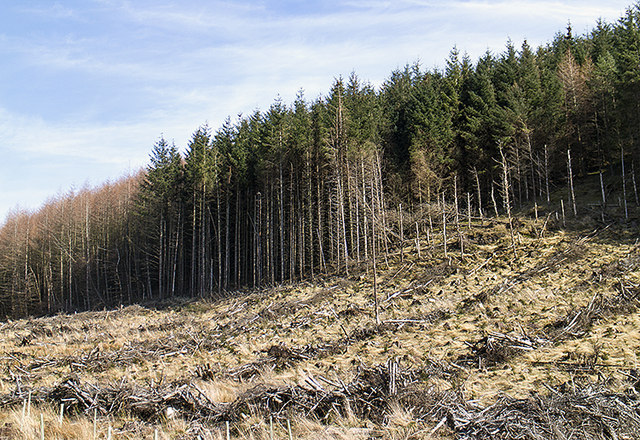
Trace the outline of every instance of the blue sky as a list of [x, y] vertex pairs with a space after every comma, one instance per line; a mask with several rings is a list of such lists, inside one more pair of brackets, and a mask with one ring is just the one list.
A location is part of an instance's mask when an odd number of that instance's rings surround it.
[[297, 1], [111, 0], [0, 0], [0, 224], [12, 208], [36, 209], [49, 197], [118, 178], [145, 166], [152, 146], [161, 134], [183, 149], [192, 132], [205, 122], [216, 129], [227, 116], [267, 109], [277, 95], [290, 104], [300, 88], [309, 100], [327, 92], [334, 78], [354, 71], [363, 79], [379, 86], [393, 69], [418, 61], [426, 68], [441, 66], [454, 44], [475, 59], [487, 50], [500, 54], [509, 38], [518, 46], [526, 38], [533, 47], [548, 42], [571, 21], [575, 34], [589, 31], [599, 17], [613, 23], [633, 0], [584, 1], [398, 0]]

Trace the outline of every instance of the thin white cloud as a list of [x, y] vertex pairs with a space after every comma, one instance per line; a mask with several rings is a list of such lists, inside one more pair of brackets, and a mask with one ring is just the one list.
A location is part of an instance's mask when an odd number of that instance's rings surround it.
[[[0, 144], [12, 154], [17, 154], [27, 161], [39, 161], [47, 158], [58, 160], [92, 162], [98, 164], [115, 164], [119, 165], [131, 163], [135, 166], [141, 166], [146, 162], [147, 153], [156, 135], [149, 137], [153, 131], [160, 133], [162, 124], [168, 121], [148, 120], [140, 120], [129, 123], [102, 124], [96, 123], [92, 124], [82, 123], [51, 124], [39, 118], [34, 118], [22, 115], [14, 115], [0, 108]], [[173, 127], [179, 126], [178, 120], [169, 124]]]
[[121, 14], [123, 18], [144, 27], [159, 28], [173, 33], [194, 32], [219, 32], [237, 34], [241, 33], [236, 24], [245, 20], [248, 15], [260, 16], [264, 11], [264, 6], [259, 3], [244, 3], [215, 1], [203, 3], [199, 1], [197, 6], [193, 6], [188, 2], [170, 2], [162, 4], [154, 3], [142, 5], [138, 2], [122, 1], [111, 1], [107, 0], [101, 2], [110, 6], [113, 12]]
[[42, 6], [30, 6], [18, 5], [18, 11], [24, 13], [31, 14], [50, 19], [67, 19], [71, 18], [76, 19], [80, 17], [77, 11], [71, 8], [64, 6], [59, 2], [54, 2], [53, 4]]
[[94, 186], [144, 167], [148, 161], [148, 154], [161, 132], [165, 131], [167, 139], [178, 135], [181, 142], [186, 140], [196, 124], [188, 120], [181, 126], [181, 119], [136, 121], [126, 124], [52, 124], [39, 118], [13, 114], [0, 108], [0, 140], [5, 158], [0, 164], [0, 223], [14, 206], [29, 210], [36, 209], [47, 197], [57, 193], [63, 193], [74, 187]]

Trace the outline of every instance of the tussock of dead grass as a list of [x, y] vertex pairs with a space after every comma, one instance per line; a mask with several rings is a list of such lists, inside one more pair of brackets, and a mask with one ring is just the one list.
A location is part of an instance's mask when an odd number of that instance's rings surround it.
[[17, 439], [19, 438], [39, 440], [42, 434], [41, 427], [44, 426], [44, 436], [46, 439], [57, 440], [90, 439], [93, 434], [93, 427], [91, 422], [85, 418], [65, 418], [60, 424], [59, 417], [59, 413], [51, 408], [41, 407], [32, 407], [30, 411], [23, 413], [22, 409], [13, 410], [3, 414], [0, 418], [0, 424], [3, 425], [0, 431], [0, 438]]

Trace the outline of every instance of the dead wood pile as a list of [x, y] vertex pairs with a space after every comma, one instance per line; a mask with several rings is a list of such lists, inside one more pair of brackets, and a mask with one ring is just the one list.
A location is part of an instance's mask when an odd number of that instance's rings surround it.
[[9, 353], [5, 355], [15, 360], [14, 367], [19, 374], [28, 377], [42, 370], [54, 368], [69, 367], [72, 372], [101, 372], [117, 366], [121, 367], [138, 363], [151, 359], [163, 359], [181, 355], [190, 355], [199, 350], [212, 351], [220, 346], [217, 333], [202, 331], [197, 333], [187, 333], [151, 341], [132, 341], [115, 350], [100, 350], [98, 345], [88, 352], [59, 357], [53, 356], [33, 359], [30, 363], [26, 363], [16, 357], [18, 353]]
[[273, 345], [263, 351], [266, 355], [259, 358], [252, 362], [244, 364], [228, 372], [228, 376], [234, 379], [250, 380], [268, 369], [277, 371], [292, 367], [298, 362], [313, 359], [319, 359], [338, 354], [344, 353], [351, 344], [370, 339], [376, 336], [397, 331], [408, 322], [404, 321], [399, 323], [387, 322], [375, 325], [356, 328], [348, 334], [334, 341], [329, 341], [310, 344], [299, 347], [288, 347], [284, 344]]
[[547, 328], [548, 337], [554, 341], [559, 341], [569, 339], [575, 339], [583, 336], [589, 331], [594, 322], [600, 319], [620, 314], [631, 313], [635, 311], [640, 303], [640, 286], [631, 285], [627, 286], [621, 281], [617, 286], [617, 294], [604, 297], [597, 295], [593, 297], [587, 306], [579, 308], [573, 312], [562, 318]]
[[174, 383], [143, 387], [124, 382], [106, 385], [83, 383], [72, 377], [53, 387], [28, 390], [19, 386], [12, 393], [0, 396], [0, 407], [20, 407], [30, 394], [33, 403], [65, 404], [69, 412], [103, 416], [125, 414], [146, 421], [157, 421], [174, 415], [189, 421], [215, 426], [226, 421], [238, 422], [251, 415], [284, 419], [301, 415], [328, 423], [350, 413], [384, 426], [395, 405], [410, 410], [416, 419], [448, 429], [459, 439], [520, 439], [531, 440], [572, 438], [580, 440], [611, 439], [635, 439], [640, 431], [640, 372], [633, 370], [626, 372], [628, 383], [627, 392], [612, 393], [604, 383], [575, 386], [564, 386], [545, 395], [535, 394], [525, 400], [504, 396], [491, 406], [483, 408], [465, 400], [460, 392], [442, 391], [426, 386], [425, 378], [435, 375], [445, 377], [453, 374], [447, 365], [437, 361], [420, 370], [402, 370], [393, 359], [386, 364], [360, 369], [353, 380], [347, 384], [320, 377], [308, 377], [298, 385], [278, 386], [259, 385], [239, 396], [234, 402], [227, 404], [213, 402], [195, 383]]
[[18, 386], [14, 392], [0, 397], [0, 407], [18, 407], [29, 397], [34, 404], [64, 404], [66, 412], [74, 414], [83, 413], [90, 416], [95, 413], [99, 416], [127, 414], [146, 421], [155, 421], [175, 412], [187, 420], [202, 419], [217, 422], [223, 411], [219, 405], [211, 401], [196, 385], [187, 383], [174, 383], [149, 387], [142, 387], [123, 382], [105, 385], [85, 383], [74, 377], [70, 377], [51, 388], [42, 388], [30, 390]]
[[449, 425], [461, 440], [502, 439], [506, 440], [519, 439], [527, 440], [566, 439], [586, 440], [599, 439], [637, 439], [640, 432], [640, 403], [637, 392], [623, 393], [611, 393], [601, 384], [593, 384], [582, 389], [554, 391], [546, 396], [536, 394], [527, 399], [514, 399], [506, 396], [501, 398], [494, 404], [486, 408], [476, 408], [469, 404], [450, 408], [447, 417]]
[[588, 305], [575, 309], [545, 328], [543, 334], [539, 336], [531, 336], [524, 334], [506, 334], [489, 330], [486, 336], [474, 343], [468, 343], [471, 352], [461, 356], [456, 360], [456, 364], [463, 365], [470, 367], [484, 368], [503, 364], [513, 357], [524, 352], [534, 350], [543, 346], [567, 340], [578, 339], [588, 333], [592, 326], [597, 320], [616, 315], [635, 312], [640, 302], [640, 286], [626, 285], [621, 282], [617, 287], [617, 293], [605, 297], [594, 295]]

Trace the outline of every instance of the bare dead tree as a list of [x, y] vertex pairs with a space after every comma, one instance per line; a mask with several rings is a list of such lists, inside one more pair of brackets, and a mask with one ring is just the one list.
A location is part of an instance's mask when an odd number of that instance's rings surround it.
[[446, 225], [447, 227], [446, 220], [446, 213], [445, 196], [443, 191], [442, 196], [442, 222], [443, 236], [443, 240], [444, 254], [445, 258], [448, 258], [447, 249], [447, 236]]
[[371, 190], [371, 201], [372, 235], [371, 246], [372, 258], [373, 280], [374, 309], [376, 325], [380, 325], [379, 310], [379, 305], [377, 283], [377, 273], [376, 250], [376, 224], [375, 207], [376, 199], [374, 195], [374, 184], [372, 181]]
[[420, 238], [419, 227], [418, 222], [416, 222], [415, 225], [416, 232], [416, 236], [415, 240], [418, 257], [421, 258]]
[[638, 195], [638, 191], [636, 182], [635, 165], [635, 161], [632, 160], [632, 174], [631, 172], [633, 186], [635, 198], [636, 206], [640, 206], [640, 203]]
[[625, 172], [624, 153], [624, 149], [622, 145], [621, 146], [621, 171], [622, 175], [623, 197], [624, 209], [625, 215], [625, 219], [628, 220], [628, 209], [627, 200], [626, 179]]
[[549, 179], [548, 158], [548, 148], [546, 144], [544, 146], [544, 168], [545, 182], [546, 194], [546, 198], [548, 205], [550, 202], [550, 198]]
[[404, 237], [403, 218], [402, 203], [400, 203], [398, 209], [399, 219], [400, 241], [400, 246], [401, 262], [405, 261], [404, 260]]
[[603, 181], [603, 174], [601, 169], [599, 172], [600, 187], [601, 191], [602, 203], [602, 210], [604, 211], [606, 207], [606, 198], [605, 189]]
[[491, 197], [495, 215], [496, 219], [497, 218], [499, 214], [498, 215], [498, 210], [497, 203], [495, 197], [494, 187], [495, 187], [494, 183], [492, 180], [491, 189]]
[[573, 178], [572, 165], [570, 148], [567, 151], [567, 161], [569, 181], [569, 190], [573, 209], [574, 217], [577, 217], [577, 209], [575, 197]]
[[455, 224], [458, 235], [460, 246], [461, 259], [464, 259], [464, 242], [459, 220], [458, 192], [457, 183], [457, 173], [454, 177], [454, 193], [455, 215]]
[[513, 253], [515, 258], [517, 259], [517, 254], [516, 245], [513, 222], [511, 210], [510, 193], [510, 186], [508, 176], [508, 164], [502, 146], [500, 144], [499, 149], [501, 157], [502, 175], [502, 180], [503, 196], [504, 206], [507, 214], [509, 230], [511, 239]]
[[476, 167], [475, 166], [473, 170], [476, 184], [476, 190], [478, 198], [478, 213], [480, 218], [482, 219], [483, 217], [482, 199], [481, 188], [478, 172]]
[[467, 212], [468, 228], [470, 231], [471, 227], [471, 214], [472, 216], [471, 207], [471, 198], [470, 193], [466, 193], [467, 197]]

